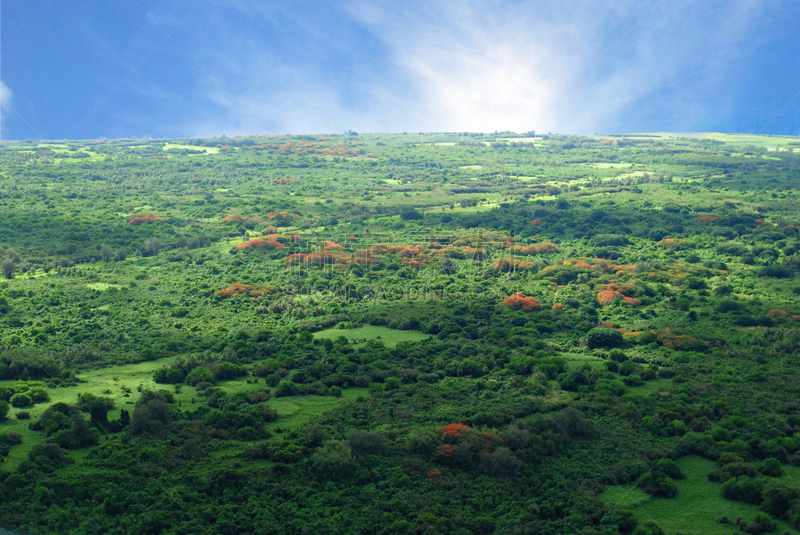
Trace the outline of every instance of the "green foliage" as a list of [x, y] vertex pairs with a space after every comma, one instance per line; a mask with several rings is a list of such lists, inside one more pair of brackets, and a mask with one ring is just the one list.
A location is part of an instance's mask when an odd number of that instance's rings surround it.
[[666, 535], [665, 533], [656, 523], [651, 521], [648, 521], [643, 524], [638, 525], [632, 532], [633, 535]]
[[167, 403], [167, 399], [162, 394], [151, 391], [145, 391], [134, 407], [133, 416], [131, 422], [131, 431], [135, 434], [146, 434], [157, 436], [164, 434], [168, 429], [171, 423], [173, 416], [173, 412]]
[[674, 480], [679, 480], [685, 478], [685, 476], [680, 469], [679, 465], [674, 460], [670, 459], [662, 459], [657, 462], [655, 466], [655, 470], [662, 472], [668, 477]]
[[60, 376], [61, 369], [51, 354], [43, 353], [30, 349], [12, 349], [0, 352], [0, 380], [9, 379], [25, 380], [46, 378]]
[[415, 454], [422, 455], [430, 455], [439, 444], [441, 444], [440, 433], [438, 429], [431, 427], [416, 427], [407, 436], [405, 440], [405, 444], [409, 451]]
[[30, 395], [26, 393], [17, 393], [12, 396], [10, 400], [12, 406], [16, 408], [20, 408], [29, 407], [33, 405], [33, 401]]
[[507, 447], [498, 447], [495, 451], [484, 453], [480, 456], [480, 468], [483, 473], [492, 477], [513, 477], [519, 475], [522, 464], [515, 454]]
[[213, 384], [216, 380], [214, 374], [207, 368], [201, 366], [196, 368], [189, 373], [186, 377], [186, 383], [191, 386], [195, 386], [200, 383], [209, 383]]
[[621, 347], [624, 342], [622, 334], [616, 330], [604, 327], [597, 327], [588, 332], [587, 337], [587, 343], [589, 348], [614, 348]]
[[[0, 263], [14, 269], [0, 284], [0, 408], [30, 398], [30, 406], [1, 422], [0, 520], [40, 533], [229, 533], [271, 530], [277, 533], [645, 533], [678, 532], [764, 531], [776, 520], [797, 522], [796, 433], [799, 261], [793, 152], [744, 146], [744, 138], [711, 134], [716, 139], [653, 137], [544, 136], [529, 144], [506, 132], [488, 147], [477, 133], [452, 146], [410, 143], [408, 135], [242, 137], [166, 142], [159, 140], [41, 143], [4, 142], [0, 150]], [[513, 311], [500, 304], [520, 289], [541, 305], [536, 311]], [[240, 241], [273, 235], [279, 245], [239, 250]], [[750, 136], [747, 142], [785, 148], [784, 138]], [[324, 250], [318, 262], [286, 258]], [[453, 141], [447, 134], [425, 134], [439, 144]], [[742, 521], [719, 524], [721, 514]]]
[[311, 456], [311, 461], [314, 469], [321, 477], [331, 479], [337, 479], [349, 475], [356, 467], [351, 450], [349, 445], [343, 441], [332, 440], [327, 442]]
[[781, 477], [784, 473], [780, 461], [772, 457], [765, 459], [760, 471], [763, 475], [771, 477]]

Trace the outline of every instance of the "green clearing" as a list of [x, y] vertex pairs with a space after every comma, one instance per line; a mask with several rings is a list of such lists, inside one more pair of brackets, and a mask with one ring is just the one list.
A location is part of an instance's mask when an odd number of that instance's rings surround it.
[[576, 353], [563, 353], [558, 355], [565, 360], [571, 369], [577, 369], [586, 364], [587, 364], [593, 368], [603, 368], [606, 361], [604, 359], [591, 355]]
[[688, 133], [654, 133], [662, 136], [666, 139], [686, 138], [693, 139], [707, 139], [725, 142], [726, 144], [741, 145], [747, 144], [765, 148], [772, 146], [784, 146], [788, 144], [797, 142], [797, 136], [760, 135], [754, 134], [729, 134], [713, 132], [690, 132]]
[[633, 164], [622, 162], [613, 163], [611, 162], [597, 162], [595, 163], [590, 163], [582, 164], [586, 166], [599, 169], [627, 169], [633, 167]]
[[105, 291], [111, 288], [118, 289], [122, 288], [122, 285], [116, 284], [96, 282], [97, 283], [88, 283], [86, 287], [99, 291]]
[[607, 504], [612, 504], [619, 508], [633, 508], [641, 505], [649, 501], [651, 497], [633, 485], [619, 485], [615, 486], [607, 486], [606, 489], [599, 497]]
[[[0, 433], [21, 433], [24, 444], [12, 449], [3, 466], [13, 469], [25, 460], [30, 449], [38, 442], [39, 434], [28, 429], [29, 423], [37, 420], [51, 403], [76, 404], [80, 394], [88, 393], [100, 397], [108, 397], [114, 400], [115, 408], [108, 413], [110, 420], [118, 419], [123, 408], [130, 412], [144, 390], [168, 390], [175, 397], [175, 408], [183, 411], [196, 409], [204, 404], [195, 389], [184, 385], [178, 393], [172, 386], [158, 384], [153, 381], [153, 372], [173, 363], [177, 356], [159, 360], [92, 370], [79, 374], [80, 385], [46, 389], [51, 401], [22, 409], [11, 410], [9, 419], [0, 424]], [[269, 427], [290, 430], [299, 428], [325, 412], [369, 394], [366, 388], [345, 388], [341, 397], [316, 396], [273, 398], [269, 403], [279, 414], [279, 419], [266, 425]], [[262, 382], [249, 384], [244, 377], [238, 380], [220, 381], [217, 386], [230, 393], [264, 390], [269, 388]], [[22, 410], [30, 414], [30, 420], [17, 420], [14, 415]], [[13, 385], [12, 381], [0, 381], [0, 387]], [[401, 336], [396, 336], [393, 345], [403, 341]]]
[[387, 347], [392, 348], [402, 342], [410, 342], [421, 341], [430, 337], [422, 332], [410, 330], [399, 330], [376, 326], [365, 326], [351, 329], [329, 329], [313, 333], [315, 338], [335, 340], [343, 336], [356, 346], [364, 345], [367, 341], [376, 340], [380, 340]]
[[[740, 517], [750, 522], [760, 510], [757, 506], [727, 500], [722, 497], [719, 483], [708, 482], [707, 474], [718, 467], [715, 462], [696, 456], [686, 456], [677, 461], [686, 478], [678, 481], [678, 496], [672, 499], [651, 498], [634, 487], [628, 486], [608, 487], [600, 497], [607, 503], [613, 503], [622, 508], [634, 508], [641, 522], [653, 520], [668, 534], [695, 535], [727, 535], [739, 531], [734, 526], [718, 523], [724, 515], [733, 523]], [[788, 524], [780, 522], [776, 533], [798, 534]]]
[[316, 396], [275, 398], [269, 401], [270, 406], [278, 411], [279, 419], [266, 426], [271, 429], [277, 428], [290, 430], [299, 428], [328, 411], [345, 404], [355, 402], [359, 397], [370, 396], [367, 388], [348, 388], [343, 390], [343, 395], [339, 398], [328, 396]]
[[219, 153], [219, 148], [215, 147], [205, 147], [193, 145], [166, 143], [165, 143], [162, 150], [167, 151], [171, 149], [180, 150], [186, 149], [187, 150], [196, 150], [205, 151], [206, 154], [215, 154]]

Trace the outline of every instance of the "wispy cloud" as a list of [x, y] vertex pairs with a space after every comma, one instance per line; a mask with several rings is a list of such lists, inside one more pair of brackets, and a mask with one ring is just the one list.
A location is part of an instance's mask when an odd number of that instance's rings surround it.
[[1, 79], [0, 81], [0, 121], [4, 122], [13, 100], [13, 93]]
[[[699, 111], [697, 102], [728, 83], [739, 53], [766, 9], [768, 3], [739, 0], [698, 4], [694, 2], [616, 2], [610, 7], [594, 1], [552, 2], [479, 2], [469, 1], [436, 3], [416, 28], [393, 46], [393, 57], [416, 84], [419, 106], [425, 106], [425, 128], [457, 130], [539, 129], [556, 131], [587, 132], [626, 124], [626, 116], [642, 105], [661, 106], [685, 122], [713, 126], [707, 115], [720, 110]], [[352, 1], [345, 8], [384, 39], [389, 39], [401, 22], [390, 7], [379, 12], [372, 3]]]
[[[299, 2], [270, 10], [239, 0], [222, 4], [210, 0], [220, 37], [202, 56], [209, 72], [217, 74], [237, 107], [212, 84], [199, 78], [206, 95], [223, 113], [198, 114], [185, 126], [194, 133], [255, 131], [254, 122], [269, 132], [337, 132], [347, 128], [369, 131], [437, 130], [442, 131], [530, 130], [572, 132], [608, 131], [650, 122], [667, 128], [713, 129], [716, 115], [725, 114], [728, 101], [725, 90], [736, 73], [736, 63], [773, 1], [731, 0], [700, 3], [687, 1], [645, 2], [628, 0], [607, 5], [589, 0], [567, 2], [545, 1], [389, 1], [347, 0], [323, 13], [317, 4]], [[250, 22], [244, 28], [231, 13], [232, 5]], [[374, 59], [373, 65], [348, 87], [363, 66]]]
[[[82, 120], [77, 136], [148, 135], [158, 136], [363, 131], [542, 131], [583, 133], [662, 129], [712, 129], [742, 101], [736, 94], [759, 86], [756, 49], [769, 50], [775, 34], [767, 29], [792, 26], [779, 18], [790, 0], [619, 0], [604, 3], [593, 0], [341, 0], [327, 3], [314, 0], [268, 3], [251, 0], [138, 0], [106, 13], [84, 8], [47, 46], [18, 48], [17, 56], [30, 55], [28, 76], [11, 80], [20, 94], [16, 108], [48, 135], [60, 137]], [[85, 59], [68, 70], [62, 67], [75, 57]], [[58, 72], [59, 84], [47, 78]], [[9, 116], [11, 127], [20, 122]]]

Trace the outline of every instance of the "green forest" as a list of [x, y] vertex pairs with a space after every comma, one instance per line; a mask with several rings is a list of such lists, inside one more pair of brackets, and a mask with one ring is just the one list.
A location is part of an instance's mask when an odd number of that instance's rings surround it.
[[566, 534], [800, 534], [800, 413], [800, 138], [787, 136], [703, 134], [647, 134], [586, 136], [515, 134], [357, 134], [227, 137], [176, 140], [4, 141], [0, 144], [0, 524], [33, 534]]

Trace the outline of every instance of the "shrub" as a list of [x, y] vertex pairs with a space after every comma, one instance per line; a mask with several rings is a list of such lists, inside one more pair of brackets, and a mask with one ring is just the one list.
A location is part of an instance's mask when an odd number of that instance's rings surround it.
[[10, 409], [10, 405], [8, 402], [0, 400], [0, 422], [1, 422], [7, 419], [7, 415]]
[[384, 390], [389, 391], [399, 389], [402, 385], [401, 380], [396, 377], [387, 377], [384, 382]]
[[761, 506], [764, 511], [776, 517], [781, 517], [790, 513], [792, 507], [800, 497], [800, 486], [795, 480], [770, 480], [765, 485], [763, 492], [763, 501]]
[[659, 497], [672, 498], [676, 496], [678, 492], [677, 484], [670, 477], [658, 477], [653, 473], [646, 473], [637, 480], [637, 486], [644, 492], [653, 496]]
[[560, 381], [560, 385], [563, 390], [577, 391], [580, 386], [589, 384], [589, 380], [583, 372], [579, 371], [569, 371]]
[[29, 460], [33, 461], [40, 457], [45, 457], [54, 463], [59, 464], [69, 461], [69, 457], [65, 454], [60, 446], [56, 444], [49, 443], [47, 444], [36, 444], [28, 454]]
[[333, 440], [327, 442], [312, 455], [311, 459], [313, 468], [316, 473], [325, 478], [333, 479], [347, 476], [354, 470], [355, 465], [350, 446], [344, 441]]
[[421, 213], [420, 213], [413, 209], [402, 211], [401, 216], [401, 220], [422, 220], [425, 216]]
[[98, 429], [90, 427], [87, 421], [82, 418], [80, 414], [74, 414], [71, 419], [71, 424], [69, 429], [62, 429], [56, 433], [56, 441], [61, 448], [68, 449], [77, 449], [98, 444], [100, 436]]
[[779, 477], [783, 476], [783, 470], [780, 462], [775, 458], [766, 458], [762, 466], [760, 472], [766, 476], [773, 477]]
[[292, 382], [281, 382], [277, 388], [275, 392], [275, 397], [284, 397], [295, 396], [302, 395], [296, 384]]
[[623, 334], [617, 330], [605, 327], [596, 327], [589, 331], [587, 335], [587, 343], [589, 348], [612, 348], [621, 347], [624, 343]]
[[761, 480], [742, 475], [741, 477], [729, 479], [722, 486], [722, 493], [724, 497], [731, 500], [740, 501], [753, 504], [759, 504], [764, 500], [762, 495], [764, 482]]
[[214, 383], [215, 379], [214, 374], [208, 368], [202, 367], [197, 367], [188, 374], [186, 378], [186, 383], [190, 386], [195, 386], [199, 383], [203, 382], [208, 383]]
[[264, 378], [268, 376], [273, 373], [273, 368], [270, 366], [257, 366], [253, 369], [252, 376]]
[[637, 374], [632, 374], [623, 378], [623, 382], [626, 386], [633, 387], [640, 386], [644, 383], [641, 377]]
[[135, 404], [131, 425], [131, 429], [134, 434], [140, 434], [145, 433], [156, 436], [161, 434], [166, 431], [171, 423], [173, 415], [172, 410], [167, 403], [167, 401], [162, 394], [150, 391], [144, 391], [140, 400]]
[[499, 447], [493, 452], [488, 452], [480, 455], [480, 468], [483, 473], [492, 477], [512, 477], [518, 475], [522, 464], [514, 453], [508, 447]]
[[0, 380], [7, 379], [17, 379], [21, 380], [40, 379], [54, 377], [58, 377], [61, 372], [59, 365], [56, 361], [50, 354], [37, 352], [33, 350], [25, 349], [12, 349], [0, 353]]
[[621, 363], [629, 360], [622, 350], [618, 349], [612, 349], [609, 353], [609, 358], [614, 361]]
[[246, 426], [239, 429], [236, 434], [237, 440], [244, 441], [251, 441], [256, 440], [258, 437], [259, 439], [257, 431], [252, 426]]
[[669, 379], [675, 377], [676, 373], [673, 369], [664, 367], [660, 368], [657, 374], [659, 378]]
[[18, 411], [15, 416], [19, 420], [27, 420], [31, 418], [30, 412], [26, 411]]
[[214, 375], [217, 380], [228, 380], [247, 375], [246, 371], [242, 366], [227, 362], [222, 362], [215, 366]]
[[275, 387], [279, 385], [280, 381], [280, 376], [277, 374], [273, 373], [267, 376], [266, 376], [265, 380], [266, 384], [270, 387]]
[[666, 535], [664, 531], [654, 522], [648, 521], [643, 524], [638, 525], [633, 531], [631, 535]]
[[483, 375], [483, 367], [477, 362], [471, 359], [463, 359], [459, 364], [459, 375], [463, 376], [467, 376], [478, 377]]
[[153, 375], [153, 379], [155, 383], [177, 384], [182, 383], [184, 379], [184, 374], [182, 370], [174, 368], [166, 369], [168, 368], [162, 368], [155, 371]]
[[674, 460], [668, 459], [662, 459], [657, 462], [656, 466], [656, 470], [663, 472], [666, 476], [672, 479], [677, 480], [684, 479], [685, 476], [680, 469], [679, 465]]
[[713, 293], [716, 295], [720, 296], [724, 296], [729, 295], [733, 293], [733, 289], [732, 286], [728, 285], [721, 285], [719, 286], [714, 288]]
[[789, 278], [793, 276], [793, 272], [789, 269], [781, 266], [773, 265], [761, 268], [757, 273], [759, 277], [767, 277], [783, 279], [784, 278]]
[[616, 526], [619, 532], [625, 534], [631, 533], [638, 526], [638, 520], [636, 514], [633, 510], [623, 509], [618, 509], [611, 512], [602, 518], [600, 522], [602, 526]]
[[356, 429], [351, 429], [345, 436], [348, 444], [352, 452], [357, 455], [377, 454], [382, 453], [385, 447], [385, 436], [378, 434]]
[[531, 436], [530, 432], [515, 425], [511, 425], [502, 435], [503, 442], [505, 446], [514, 451], [527, 447], [529, 445]]
[[28, 394], [24, 393], [17, 393], [11, 397], [10, 401], [12, 406], [16, 408], [30, 407], [33, 403], [32, 398]]
[[406, 448], [413, 453], [423, 455], [430, 455], [441, 442], [440, 433], [440, 429], [429, 427], [419, 427], [412, 430], [405, 439]]

